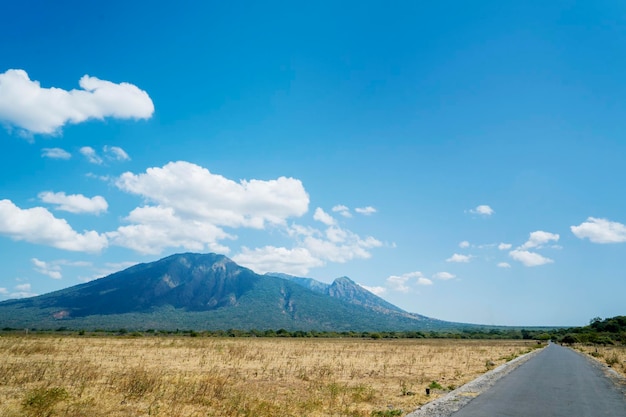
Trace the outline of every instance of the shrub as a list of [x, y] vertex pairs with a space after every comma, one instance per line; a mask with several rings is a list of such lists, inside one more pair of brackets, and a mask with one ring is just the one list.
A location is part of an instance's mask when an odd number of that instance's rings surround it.
[[27, 416], [40, 417], [49, 417], [53, 415], [56, 404], [65, 400], [70, 396], [64, 388], [53, 387], [55, 388], [39, 388], [28, 391], [22, 403], [22, 409]]

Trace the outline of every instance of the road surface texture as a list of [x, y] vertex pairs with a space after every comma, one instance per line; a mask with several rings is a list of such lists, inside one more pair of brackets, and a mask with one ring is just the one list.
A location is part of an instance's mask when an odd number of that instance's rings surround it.
[[502, 377], [498, 380], [498, 376], [483, 393], [478, 389], [460, 389], [458, 393], [425, 406], [406, 417], [436, 416], [441, 417], [590, 417], [626, 417], [626, 387], [623, 380], [613, 372], [612, 378], [607, 377], [610, 369], [589, 359], [573, 350], [550, 344], [508, 373], [501, 371]]

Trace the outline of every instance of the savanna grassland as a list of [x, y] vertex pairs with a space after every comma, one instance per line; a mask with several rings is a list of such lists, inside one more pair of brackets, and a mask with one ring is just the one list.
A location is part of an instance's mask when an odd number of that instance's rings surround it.
[[[5, 417], [20, 416], [251, 416], [386, 416], [403, 415], [455, 387], [462, 385], [488, 370], [536, 347], [536, 341], [480, 341], [404, 339], [384, 340], [265, 338], [151, 337], [106, 337], [34, 335], [9, 335], [0, 337], [0, 415]], [[431, 386], [432, 394], [426, 397], [425, 388]]]
[[584, 344], [580, 344], [573, 346], [577, 349], [593, 357], [600, 362], [612, 367], [616, 371], [625, 377], [626, 377], [626, 345], [612, 345], [604, 346]]

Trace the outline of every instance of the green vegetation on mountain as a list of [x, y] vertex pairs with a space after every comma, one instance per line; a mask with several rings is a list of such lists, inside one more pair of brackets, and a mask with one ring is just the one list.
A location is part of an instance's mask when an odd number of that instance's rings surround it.
[[346, 277], [340, 278], [322, 291], [311, 289], [305, 285], [272, 275], [259, 275], [248, 269], [238, 265], [223, 255], [186, 253], [170, 256], [155, 262], [138, 265], [97, 280], [36, 297], [0, 302], [0, 327], [51, 329], [62, 327], [77, 329], [190, 329], [194, 330], [261, 329], [285, 329], [291, 331], [380, 331], [437, 330], [457, 328], [459, 324], [445, 322], [405, 312], [362, 288]]

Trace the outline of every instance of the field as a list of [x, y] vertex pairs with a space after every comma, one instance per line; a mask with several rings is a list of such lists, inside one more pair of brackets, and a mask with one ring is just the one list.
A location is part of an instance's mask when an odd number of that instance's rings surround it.
[[[406, 414], [449, 390], [468, 382], [484, 372], [536, 347], [536, 341], [474, 341], [409, 339], [387, 340], [337, 339], [168, 337], [117, 337], [9, 335], [0, 337], [0, 413], [2, 417], [24, 416], [172, 416], [354, 416], [393, 416]], [[430, 397], [424, 392], [427, 387], [432, 388]]]
[[612, 345], [606, 346], [597, 346], [578, 344], [574, 347], [582, 352], [590, 355], [600, 362], [610, 366], [616, 371], [626, 377], [626, 346], [623, 345], [619, 346]]

